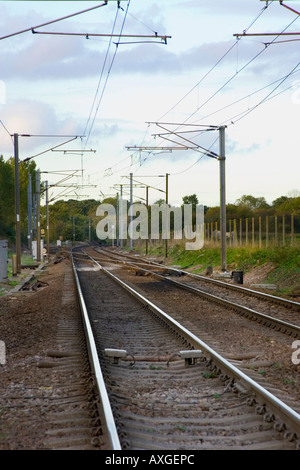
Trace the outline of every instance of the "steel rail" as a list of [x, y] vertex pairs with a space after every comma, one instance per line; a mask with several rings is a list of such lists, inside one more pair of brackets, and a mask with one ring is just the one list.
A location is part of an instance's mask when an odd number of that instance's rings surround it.
[[109, 439], [113, 450], [121, 450], [121, 446], [118, 435], [109, 399], [102, 372], [94, 339], [83, 294], [73, 258], [73, 252], [72, 255], [72, 263], [77, 289], [83, 321], [87, 341], [90, 363], [96, 378], [96, 382], [102, 405], [106, 423], [107, 431], [109, 435]]
[[100, 264], [88, 254], [86, 255], [108, 276], [125, 289], [151, 310], [156, 315], [175, 331], [189, 342], [193, 348], [202, 350], [218, 367], [222, 372], [239, 381], [243, 382], [247, 387], [254, 391], [258, 402], [260, 402], [261, 406], [269, 408], [276, 418], [281, 419], [284, 424], [291, 427], [295, 439], [300, 438], [300, 416], [298, 413], [252, 379], [211, 348], [199, 338], [146, 298]]
[[[233, 290], [238, 290], [243, 293], [250, 295], [254, 295], [263, 299], [272, 301], [284, 305], [288, 307], [298, 307], [300, 311], [300, 303], [269, 294], [250, 289], [245, 287], [229, 284], [219, 280], [207, 278], [199, 274], [193, 273], [176, 268], [168, 266], [158, 263], [154, 261], [143, 260], [143, 262], [148, 264], [152, 264], [163, 269], [167, 269], [175, 272], [182, 273], [187, 276], [202, 280], [209, 283]], [[135, 256], [128, 255], [124, 253], [117, 253], [118, 256], [126, 257], [137, 261]], [[100, 248], [104, 251], [107, 251], [102, 247]], [[110, 254], [108, 252], [108, 257]]]
[[177, 281], [168, 277], [143, 268], [138, 267], [141, 270], [147, 272], [154, 276], [155, 276], [180, 288], [201, 296], [209, 300], [219, 304], [238, 311], [249, 316], [253, 316], [257, 317], [261, 320], [272, 323], [279, 326], [291, 332], [294, 332], [295, 337], [300, 336], [300, 327], [284, 321], [259, 312], [231, 301], [223, 299], [219, 297], [201, 290], [197, 288]]

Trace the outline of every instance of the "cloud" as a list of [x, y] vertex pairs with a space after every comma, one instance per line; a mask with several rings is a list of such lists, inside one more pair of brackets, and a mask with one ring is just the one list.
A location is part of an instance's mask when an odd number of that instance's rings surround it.
[[[74, 118], [60, 119], [51, 105], [46, 104], [32, 100], [24, 99], [5, 107], [1, 115], [2, 119], [10, 134], [18, 133], [19, 134], [42, 135], [80, 135], [79, 127], [77, 122]], [[4, 133], [1, 129], [2, 152], [11, 152], [12, 149], [11, 140], [8, 133]], [[29, 150], [40, 144], [42, 139], [34, 138], [24, 138], [22, 145], [22, 149]]]

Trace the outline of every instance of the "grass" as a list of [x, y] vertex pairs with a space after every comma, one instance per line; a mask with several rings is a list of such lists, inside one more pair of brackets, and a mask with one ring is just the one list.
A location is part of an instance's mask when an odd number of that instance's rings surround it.
[[[277, 288], [276, 295], [290, 295], [291, 291], [296, 287], [300, 288], [300, 244], [298, 243], [293, 246], [290, 245], [277, 247], [273, 246], [260, 248], [257, 246], [248, 246], [236, 247], [228, 246], [226, 255], [227, 259], [227, 271], [240, 270], [246, 273], [260, 266], [265, 266], [270, 268], [266, 275], [263, 283], [276, 284]], [[168, 248], [168, 258], [163, 261], [167, 264], [180, 266], [183, 269], [194, 267], [193, 272], [198, 273], [205, 273], [207, 266], [212, 266], [215, 273], [221, 270], [221, 250], [219, 245], [213, 244], [207, 244], [200, 250], [185, 250], [183, 242], [177, 243], [171, 242]], [[165, 246], [163, 242], [162, 244], [149, 246], [149, 255], [161, 257], [165, 258]], [[134, 246], [134, 251], [140, 251], [144, 254], [144, 247], [139, 248]]]
[[[36, 261], [29, 255], [22, 254], [21, 257], [21, 264], [24, 265], [29, 265], [36, 264]], [[11, 277], [12, 275], [12, 255], [15, 253], [9, 252], [8, 255], [8, 277]]]

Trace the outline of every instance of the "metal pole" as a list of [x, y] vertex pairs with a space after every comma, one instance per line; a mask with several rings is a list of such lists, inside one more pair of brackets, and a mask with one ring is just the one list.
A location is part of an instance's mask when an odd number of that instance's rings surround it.
[[16, 253], [17, 273], [21, 273], [21, 242], [20, 219], [20, 196], [19, 173], [19, 154], [18, 135], [17, 132], [14, 136], [14, 149], [15, 171], [15, 197], [16, 219]]
[[120, 185], [120, 241], [121, 249], [123, 249], [123, 185]]
[[72, 233], [72, 246], [76, 245], [75, 244], [75, 218], [76, 217], [72, 216], [72, 226], [73, 224]]
[[[133, 196], [133, 175], [134, 174], [130, 173], [130, 210], [132, 210]], [[131, 213], [130, 218], [130, 251], [132, 251], [132, 223], [133, 217]]]
[[[167, 240], [168, 227], [166, 227], [166, 232], [165, 249], [165, 253], [166, 259], [168, 256], [168, 238]], [[169, 174], [167, 172], [166, 174], [166, 205], [168, 205], [168, 178]], [[168, 224], [168, 219], [166, 216], [166, 224]]]
[[225, 153], [225, 126], [221, 126], [219, 129], [219, 151], [220, 173], [220, 220], [221, 242], [221, 268], [224, 273], [226, 270], [226, 203], [225, 180], [225, 160], [226, 162]]
[[47, 236], [46, 234], [47, 240], [47, 255], [48, 263], [50, 260], [50, 242], [49, 223], [49, 211], [48, 192], [48, 181], [45, 182], [46, 198], [46, 224]]
[[31, 174], [29, 174], [28, 177], [28, 184], [27, 199], [28, 211], [28, 248], [30, 252], [31, 254], [32, 252], [32, 234], [33, 236], [32, 229], [32, 187]]
[[117, 204], [116, 211], [116, 245], [119, 246], [119, 194], [117, 191], [117, 197], [116, 206]]
[[[147, 226], [148, 228], [148, 214], [149, 198], [149, 186], [146, 186], [146, 201], [147, 217]], [[148, 246], [149, 232], [147, 228], [146, 247], [146, 256], [148, 253]]]
[[37, 170], [36, 175], [36, 189], [37, 209], [37, 261], [40, 262], [41, 260], [41, 239], [40, 220], [40, 174], [39, 170]]

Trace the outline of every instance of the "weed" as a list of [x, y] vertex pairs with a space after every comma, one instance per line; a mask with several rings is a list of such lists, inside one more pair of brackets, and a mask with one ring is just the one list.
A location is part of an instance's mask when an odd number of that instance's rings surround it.
[[186, 426], [177, 424], [176, 427], [178, 430], [185, 432], [186, 430]]
[[205, 378], [216, 378], [217, 376], [218, 375], [214, 372], [211, 373], [207, 372], [203, 372], [202, 375]]
[[294, 385], [295, 383], [296, 382], [292, 379], [284, 379], [284, 383], [287, 384], [289, 384]]
[[154, 370], [164, 370], [163, 367], [159, 366], [158, 367], [151, 364], [150, 366], [149, 364], [149, 369]]

